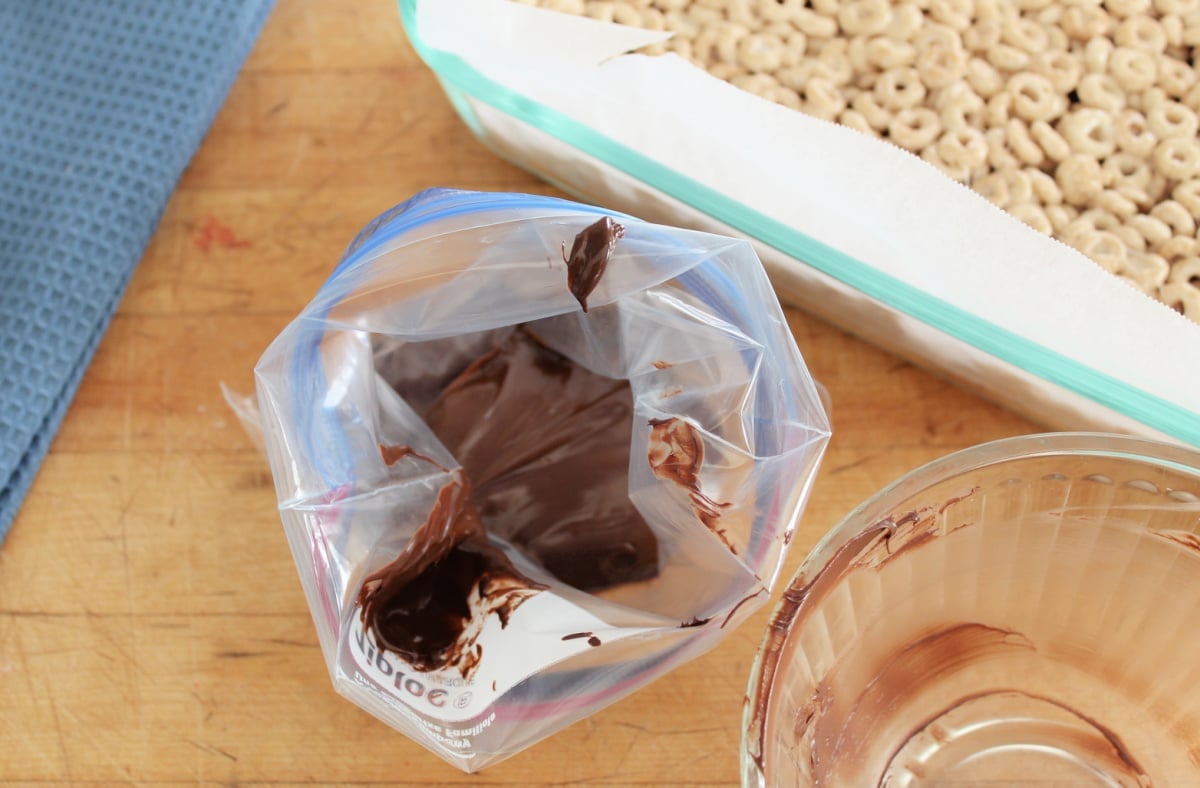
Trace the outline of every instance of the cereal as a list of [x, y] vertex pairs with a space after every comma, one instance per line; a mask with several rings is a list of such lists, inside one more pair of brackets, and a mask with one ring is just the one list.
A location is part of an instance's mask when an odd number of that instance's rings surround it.
[[1200, 0], [666, 0], [521, 0], [528, 3], [638, 27], [673, 31], [675, 37], [645, 52], [670, 51], [767, 100], [879, 137], [918, 155], [1028, 225], [1072, 245], [1115, 274], [1200, 323], [1200, 81], [1193, 63], [1200, 36]]

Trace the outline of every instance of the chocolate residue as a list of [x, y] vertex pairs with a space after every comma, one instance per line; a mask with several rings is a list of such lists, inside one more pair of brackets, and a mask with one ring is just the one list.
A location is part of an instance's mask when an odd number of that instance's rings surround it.
[[416, 451], [408, 446], [390, 446], [379, 444], [379, 450], [384, 463], [389, 467], [393, 466], [402, 459], [410, 456], [432, 465], [443, 472], [449, 473], [449, 470], [431, 458]]
[[488, 533], [506, 540], [563, 582], [586, 592], [651, 577], [658, 573], [658, 540], [628, 498], [628, 470], [634, 399], [628, 381], [599, 376], [544, 345], [531, 331], [522, 327], [464, 371], [444, 389], [424, 417], [427, 424], [462, 465], [474, 485], [473, 499]]
[[946, 500], [938, 509], [938, 514], [944, 514], [947, 509], [956, 504], [971, 497], [980, 489], [979, 486], [975, 486], [960, 496], [952, 497]]
[[587, 638], [588, 645], [592, 647], [598, 647], [602, 645], [602, 640], [590, 632], [582, 632], [565, 635], [560, 639], [563, 641], [568, 641], [578, 639]]
[[[816, 575], [804, 582], [799, 579], [784, 590], [775, 613], [768, 624], [769, 637], [764, 642], [754, 695], [754, 711], [747, 740], [750, 753], [760, 770], [764, 770], [765, 718], [771, 684], [778, 666], [789, 629], [804, 605], [818, 603], [850, 570], [868, 563], [862, 559], [867, 552], [890, 534], [895, 526], [893, 520], [888, 518], [850, 537], [829, 559]], [[890, 554], [886, 546], [883, 550], [884, 557]]]
[[[993, 695], [1018, 696], [1032, 699], [1056, 707], [1083, 722], [1099, 733], [1111, 749], [1096, 754], [1110, 757], [1119, 762], [1140, 778], [1139, 783], [1147, 786], [1151, 784], [1146, 771], [1116, 733], [1095, 719], [1078, 711], [1072, 707], [1050, 697], [1017, 690], [1005, 690], [1001, 692], [978, 693], [965, 696], [946, 708], [931, 716], [915, 728], [894, 752], [899, 752], [909, 740], [923, 732], [931, 724], [953, 711], [974, 701]], [[1081, 746], [1088, 746], [1088, 740], [1079, 742]]]
[[623, 226], [614, 222], [611, 217], [604, 217], [579, 233], [574, 240], [570, 253], [567, 255], [565, 241], [562, 246], [563, 259], [567, 266], [568, 289], [580, 304], [584, 312], [588, 311], [587, 298], [593, 291], [606, 271], [611, 254], [618, 239], [622, 238], [624, 231]]
[[1200, 535], [1189, 531], [1170, 529], [1148, 529], [1151, 534], [1162, 539], [1173, 542], [1186, 548], [1195, 551], [1200, 552]]
[[708, 617], [702, 618], [698, 617], [694, 617], [686, 622], [679, 624], [679, 628], [686, 628], [702, 626], [706, 624], [712, 620], [712, 617]]
[[[871, 740], [875, 725], [886, 718], [889, 710], [901, 704], [908, 693], [921, 686], [928, 676], [945, 674], [964, 667], [988, 655], [1014, 649], [1029, 650], [1034, 648], [1033, 643], [1019, 633], [975, 623], [963, 623], [934, 631], [908, 644], [898, 652], [880, 660], [881, 669], [857, 698], [839, 696], [836, 691], [836, 668], [816, 686], [813, 699], [799, 716], [805, 723], [795, 725], [796, 742], [804, 741], [809, 754], [814, 786], [827, 784], [824, 770], [853, 750], [858, 742]], [[927, 720], [917, 727], [924, 727], [933, 720]], [[852, 732], [847, 732], [852, 718]]]
[[731, 504], [717, 502], [705, 495], [701, 489], [699, 475], [704, 459], [704, 442], [697, 429], [688, 421], [675, 417], [649, 420], [650, 430], [648, 460], [654, 475], [659, 478], [671, 481], [688, 491], [690, 501], [697, 516], [706, 527], [716, 535], [731, 552], [736, 553], [735, 548], [718, 524], [722, 509], [726, 508]]
[[470, 496], [470, 483], [459, 471], [440, 490], [430, 514], [395, 560], [365, 578], [357, 599], [364, 625], [373, 632], [377, 645], [401, 656], [418, 671], [433, 671], [455, 665], [465, 679], [472, 674], [483, 650], [476, 640], [485, 616], [497, 614], [503, 627], [520, 604], [545, 587], [520, 574], [501, 550], [489, 544]]
[[744, 597], [737, 604], [736, 603], [723, 620], [720, 626], [723, 629], [730, 621], [741, 606], [765, 592], [765, 589], [760, 589], [758, 591]]

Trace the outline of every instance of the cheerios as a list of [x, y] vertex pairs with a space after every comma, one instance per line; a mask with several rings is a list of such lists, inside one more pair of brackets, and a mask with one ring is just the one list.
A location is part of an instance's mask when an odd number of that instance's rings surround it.
[[643, 50], [648, 54], [671, 51], [760, 98], [887, 140], [920, 156], [1026, 224], [1069, 243], [1118, 276], [1200, 321], [1200, 79], [1192, 62], [1200, 40], [1200, 0], [543, 0], [520, 1], [600, 20], [673, 33], [672, 39]]

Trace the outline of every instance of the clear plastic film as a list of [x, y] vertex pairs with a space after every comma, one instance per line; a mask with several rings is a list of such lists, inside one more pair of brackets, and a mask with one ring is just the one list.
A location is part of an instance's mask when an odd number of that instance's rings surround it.
[[[643, 222], [588, 206], [544, 197], [435, 190], [422, 193], [373, 221], [354, 241], [315, 299], [272, 343], [255, 369], [262, 426], [286, 531], [335, 685], [342, 694], [465, 771], [481, 770], [623, 696], [710, 647], [767, 600], [829, 435], [827, 415], [752, 246], [742, 241]], [[445, 394], [501, 349], [528, 348], [571, 365], [593, 380], [627, 381], [632, 413], [626, 475], [613, 497], [627, 496], [655, 545], [628, 582], [570, 582], [583, 558], [556, 548], [557, 565], [515, 536], [509, 539], [487, 526], [495, 501], [479, 504], [488, 541], [527, 583], [501, 607], [484, 605], [484, 581], [472, 589], [470, 619], [460, 637], [472, 660], [430, 668], [381, 645], [358, 603], [365, 584], [403, 555], [460, 487], [472, 468], [438, 437], [475, 429], [501, 455], [561, 416], [533, 401], [501, 418], [483, 405], [445, 415]], [[624, 228], [584, 309], [568, 289], [565, 256], [580, 233], [607, 215]], [[600, 573], [611, 559], [597, 530], [586, 537]], [[538, 493], [539, 459], [524, 461], [525, 495]], [[697, 449], [692, 463], [678, 463], [680, 447]]]

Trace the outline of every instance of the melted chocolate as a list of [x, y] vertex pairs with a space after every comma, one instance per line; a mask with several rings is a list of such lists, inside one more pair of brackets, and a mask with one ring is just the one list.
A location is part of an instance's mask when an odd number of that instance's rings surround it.
[[629, 500], [627, 482], [633, 403], [629, 381], [600, 377], [547, 347], [524, 327], [475, 362], [445, 388], [424, 417], [427, 424], [461, 464], [474, 485], [473, 499], [488, 533], [503, 538], [562, 581], [582, 590], [596, 590], [656, 575], [658, 568], [657, 538]]
[[672, 418], [650, 420], [651, 431], [649, 442], [649, 463], [656, 477], [675, 483], [686, 490], [696, 515], [707, 528], [714, 533], [731, 552], [737, 552], [719, 524], [721, 510], [728, 507], [729, 503], [719, 503], [702, 493], [699, 476], [704, 460], [704, 445], [702, 437], [692, 424], [680, 418]]
[[563, 243], [563, 259], [567, 266], [568, 276], [568, 289], [580, 304], [584, 312], [588, 311], [587, 298], [593, 291], [606, 271], [611, 254], [618, 239], [622, 238], [624, 231], [623, 226], [614, 222], [610, 217], [604, 217], [582, 231], [575, 237], [569, 256]]
[[[470, 496], [470, 484], [459, 471], [440, 490], [430, 514], [397, 558], [366, 578], [357, 598], [363, 622], [372, 631], [379, 646], [399, 654], [417, 670], [428, 671], [455, 665], [464, 677], [470, 676], [482, 653], [473, 636], [464, 637], [471, 621], [495, 613], [506, 626], [510, 615], [527, 598], [545, 587], [521, 575], [501, 551], [489, 544]], [[385, 460], [416, 453], [399, 448], [381, 447]]]

